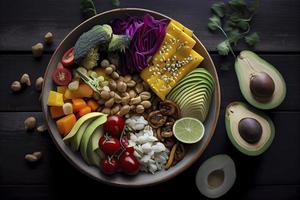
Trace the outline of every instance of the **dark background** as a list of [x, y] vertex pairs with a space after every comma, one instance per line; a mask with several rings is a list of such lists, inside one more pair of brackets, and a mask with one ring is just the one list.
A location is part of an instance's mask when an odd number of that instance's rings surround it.
[[[81, 196], [85, 199], [92, 198], [103, 198], [108, 195], [115, 197], [141, 198], [150, 196], [161, 197], [163, 192], [170, 199], [180, 195], [193, 195], [197, 198], [205, 199], [198, 191], [194, 183], [195, 173], [202, 162], [213, 155], [221, 153], [229, 154], [236, 163], [237, 173], [237, 180], [232, 190], [224, 196], [224, 199], [300, 199], [300, 103], [300, 97], [299, 93], [300, 85], [300, 29], [300, 0], [263, 0], [254, 21], [252, 28], [260, 34], [261, 41], [254, 50], [271, 63], [281, 72], [287, 82], [287, 97], [281, 106], [266, 113], [275, 121], [276, 135], [273, 143], [269, 150], [259, 157], [247, 157], [238, 152], [231, 144], [226, 135], [224, 124], [224, 108], [230, 102], [236, 100], [245, 101], [240, 93], [234, 70], [225, 71], [219, 70], [223, 59], [216, 54], [215, 47], [223, 39], [221, 34], [211, 34], [207, 29], [207, 20], [210, 15], [210, 5], [217, 1], [189, 0], [121, 0], [121, 7], [140, 7], [155, 10], [181, 21], [185, 25], [191, 28], [204, 44], [210, 52], [218, 70], [222, 94], [221, 112], [217, 128], [211, 142], [199, 160], [189, 169], [177, 177], [168, 182], [153, 187], [134, 189], [126, 189], [110, 187], [92, 180], [79, 172], [67, 162], [55, 147], [50, 137], [47, 133], [40, 135], [35, 132], [25, 132], [23, 123], [24, 119], [32, 115], [38, 118], [38, 124], [43, 124], [43, 119], [41, 109], [38, 99], [39, 95], [32, 86], [16, 96], [10, 92], [10, 82], [18, 80], [23, 73], [29, 73], [32, 81], [43, 74], [52, 53], [61, 40], [77, 25], [82, 21], [79, 6], [79, 1], [63, 0], [0, 0], [0, 7], [0, 144], [0, 199], [58, 199], [63, 198], [74, 199]], [[43, 40], [43, 35], [50, 30], [55, 36], [54, 44], [50, 47], [46, 47], [46, 51], [41, 60], [34, 60], [31, 54], [31, 46]], [[43, 152], [44, 156], [42, 161], [37, 165], [28, 165], [24, 160], [24, 154], [39, 150]], [[94, 0], [98, 12], [108, 10], [113, 8], [110, 0]], [[237, 51], [249, 48], [243, 44], [239, 44]]]

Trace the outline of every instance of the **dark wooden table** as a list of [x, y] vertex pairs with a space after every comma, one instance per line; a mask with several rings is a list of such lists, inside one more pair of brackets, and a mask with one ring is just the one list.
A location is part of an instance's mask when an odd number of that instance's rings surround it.
[[[300, 80], [300, 12], [300, 0], [263, 0], [254, 21], [253, 29], [261, 35], [261, 41], [254, 50], [267, 60], [275, 65], [285, 78], [287, 85], [287, 98], [281, 106], [268, 112], [276, 125], [276, 135], [273, 144], [266, 153], [258, 157], [247, 157], [238, 152], [231, 144], [226, 135], [224, 124], [224, 108], [229, 102], [237, 100], [245, 101], [240, 93], [234, 70], [226, 71], [218, 70], [222, 93], [221, 113], [215, 135], [202, 157], [189, 169], [169, 182], [152, 187], [136, 189], [126, 189], [110, 187], [92, 180], [79, 172], [67, 162], [55, 147], [49, 135], [24, 131], [23, 120], [29, 116], [36, 116], [39, 124], [44, 123], [40, 105], [38, 100], [39, 94], [35, 91], [33, 86], [17, 95], [11, 93], [9, 88], [12, 81], [20, 78], [22, 73], [29, 73], [33, 81], [43, 74], [52, 53], [60, 41], [65, 37], [68, 32], [81, 22], [79, 2], [70, 0], [42, 0], [0, 0], [0, 91], [1, 97], [0, 112], [0, 199], [55, 199], [66, 198], [70, 199], [82, 196], [86, 199], [91, 198], [100, 198], [106, 195], [133, 197], [141, 197], [163, 193], [171, 197], [175, 197], [180, 194], [191, 195], [204, 199], [197, 189], [194, 182], [195, 173], [202, 162], [215, 154], [224, 153], [228, 154], [234, 159], [237, 169], [237, 180], [231, 191], [225, 195], [224, 199], [284, 199], [300, 199]], [[215, 1], [177, 0], [121, 0], [121, 7], [141, 7], [156, 10], [177, 19], [194, 30], [196, 34], [209, 50], [218, 69], [223, 59], [216, 54], [215, 46], [223, 37], [219, 34], [215, 35], [208, 32], [206, 25], [210, 12], [210, 5]], [[54, 44], [50, 47], [46, 47], [46, 51], [41, 60], [34, 60], [31, 54], [31, 45], [42, 40], [44, 34], [49, 31], [53, 32], [55, 36]], [[38, 165], [30, 166], [24, 160], [24, 154], [39, 150], [44, 152], [44, 158]], [[99, 13], [113, 8], [109, 0], [94, 0]], [[242, 50], [249, 47], [241, 43], [236, 50]]]

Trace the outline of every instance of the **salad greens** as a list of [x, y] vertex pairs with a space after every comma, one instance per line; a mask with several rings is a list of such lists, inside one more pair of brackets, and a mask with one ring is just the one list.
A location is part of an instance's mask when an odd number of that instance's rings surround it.
[[232, 48], [234, 46], [242, 39], [244, 39], [246, 43], [252, 46], [259, 42], [259, 35], [255, 32], [250, 34], [250, 28], [251, 30], [250, 24], [257, 9], [259, 4], [259, 0], [252, 0], [248, 5], [245, 0], [231, 0], [227, 3], [220, 2], [218, 3], [214, 3], [211, 8], [213, 15], [209, 18], [208, 23], [208, 28], [212, 31], [219, 30], [224, 35], [226, 39], [217, 45], [217, 49], [219, 54], [225, 56], [230, 52], [234, 57], [236, 57]]

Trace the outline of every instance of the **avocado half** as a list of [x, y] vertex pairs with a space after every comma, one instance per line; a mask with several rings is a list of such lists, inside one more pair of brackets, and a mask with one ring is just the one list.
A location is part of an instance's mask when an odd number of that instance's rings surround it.
[[206, 160], [200, 167], [196, 175], [196, 180], [195, 178], [196, 185], [199, 191], [205, 196], [209, 198], [216, 198], [220, 197], [229, 191], [234, 184], [236, 177], [236, 170], [234, 162], [228, 155], [223, 154], [219, 154], [212, 157]]
[[[286, 94], [286, 84], [280, 72], [276, 68], [253, 52], [245, 50], [240, 53], [236, 60], [235, 65], [235, 70], [239, 82], [239, 86], [243, 96], [251, 105], [257, 108], [262, 109], [270, 109], [274, 108], [278, 106], [282, 103], [285, 98]], [[266, 100], [260, 101], [253, 93], [250, 88], [250, 81], [252, 77], [260, 73], [266, 74], [273, 80], [272, 84], [274, 84], [272, 89], [272, 95]], [[268, 87], [266, 82], [262, 82], [262, 87]]]
[[[241, 152], [247, 155], [252, 156], [256, 156], [261, 154], [267, 150], [271, 144], [274, 138], [275, 134], [275, 129], [274, 125], [272, 121], [269, 117], [253, 108], [241, 102], [232, 102], [226, 107], [225, 118], [225, 122], [227, 134], [233, 145]], [[242, 124], [245, 119], [255, 123]], [[256, 134], [260, 134], [258, 138]]]

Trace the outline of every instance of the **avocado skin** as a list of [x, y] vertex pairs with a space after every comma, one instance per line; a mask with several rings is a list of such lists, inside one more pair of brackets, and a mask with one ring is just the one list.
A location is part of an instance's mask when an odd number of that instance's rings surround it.
[[[240, 89], [242, 94], [249, 104], [259, 109], [268, 110], [268, 109], [272, 109], [277, 107], [282, 103], [285, 98], [286, 94], [286, 84], [280, 72], [272, 65], [263, 59], [253, 52], [251, 51], [245, 50], [240, 53], [235, 62], [235, 70], [238, 80]], [[260, 72], [269, 72], [268, 75], [273, 79], [275, 83], [279, 85], [280, 83], [280, 90], [278, 89], [277, 94], [275, 90], [273, 97], [269, 99], [264, 99], [261, 101], [252, 94], [250, 88], [247, 84], [249, 84], [245, 82], [248, 80], [250, 84], [250, 79], [251, 75], [246, 72], [248, 71], [244, 69], [250, 67], [245, 65], [241, 62], [242, 58], [248, 58], [255, 59], [256, 62], [260, 64], [259, 71]]]
[[[269, 148], [272, 143], [275, 136], [275, 128], [274, 124], [270, 118], [263, 113], [251, 107], [244, 103], [235, 101], [237, 102], [235, 102], [230, 103], [226, 108], [225, 115], [225, 125], [227, 134], [231, 142], [236, 148], [238, 150], [244, 154], [250, 156], [257, 156], [263, 153]], [[239, 105], [248, 110], [262, 117], [267, 120], [270, 126], [271, 131], [269, 132], [270, 136], [266, 143], [259, 149], [254, 151], [250, 151], [250, 150], [245, 148], [240, 145], [238, 141], [234, 138], [233, 134], [234, 134], [232, 130], [231, 129], [230, 118], [228, 114], [230, 111], [230, 107], [234, 105]], [[240, 116], [240, 119], [247, 117], [248, 116]], [[234, 132], [238, 133], [238, 131], [236, 131]], [[254, 145], [256, 144], [251, 144]]]

